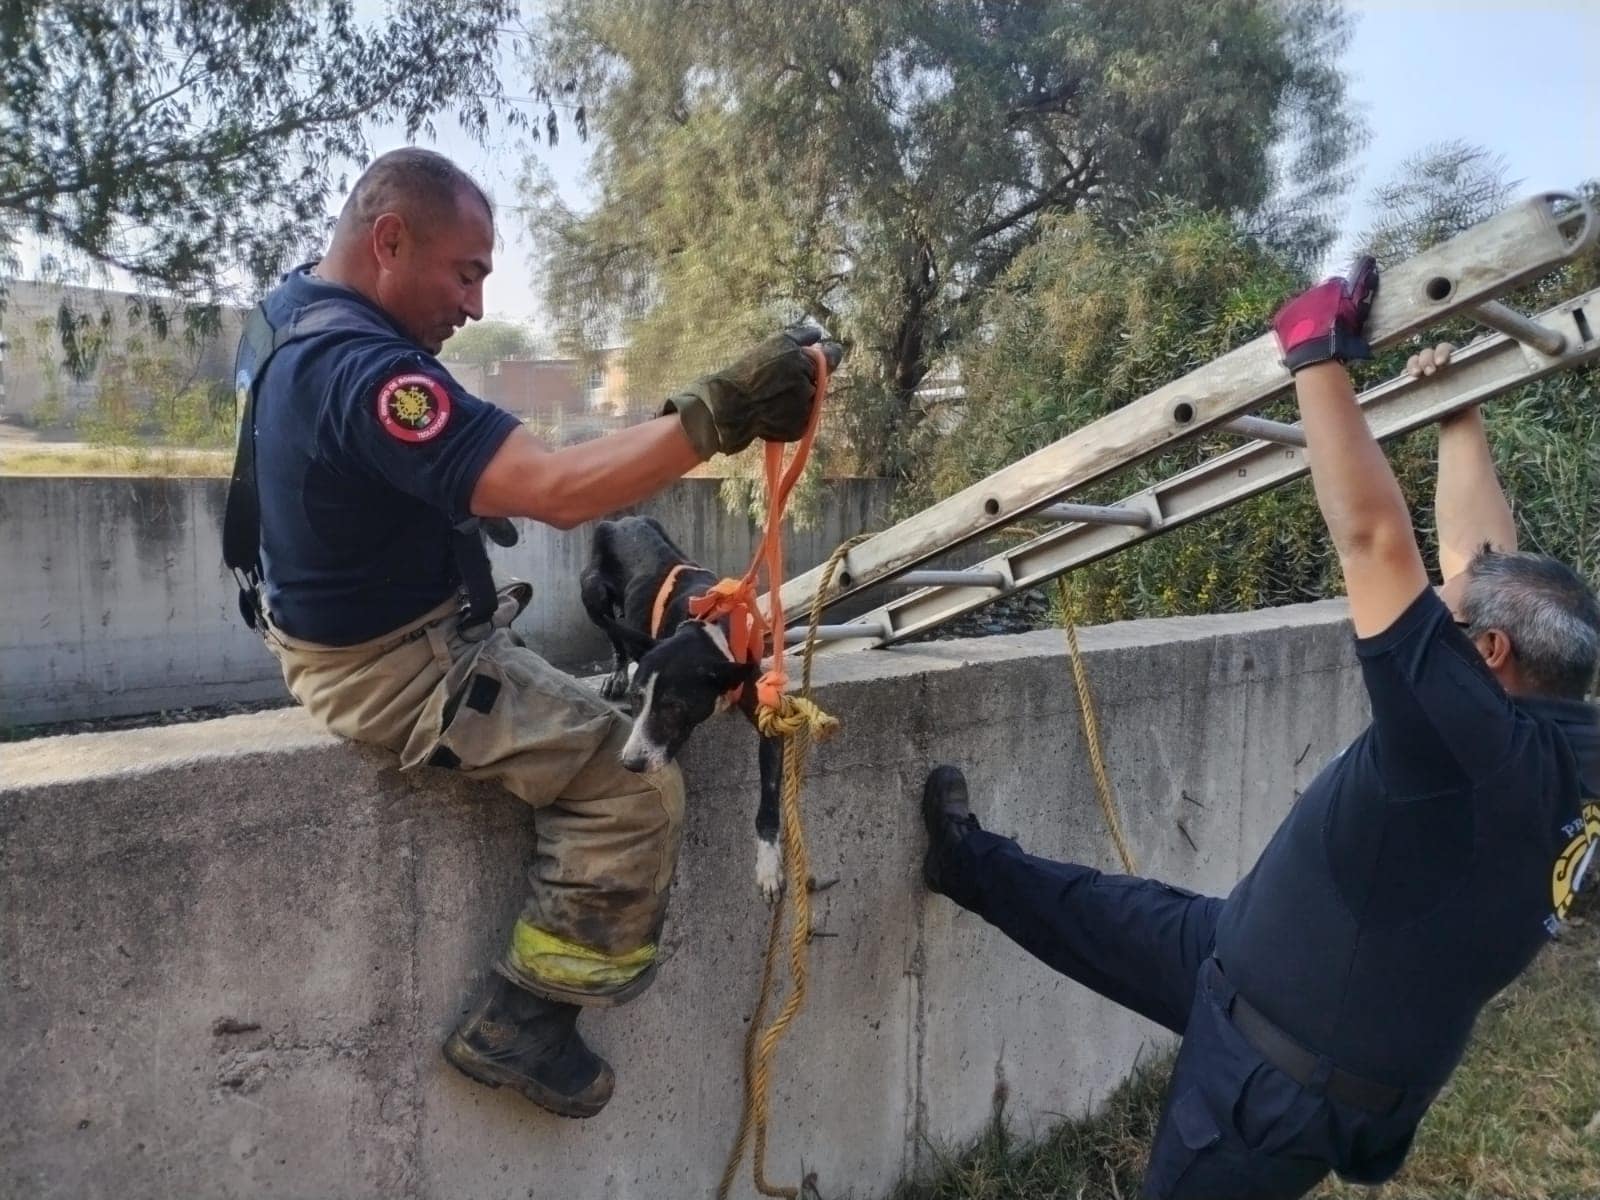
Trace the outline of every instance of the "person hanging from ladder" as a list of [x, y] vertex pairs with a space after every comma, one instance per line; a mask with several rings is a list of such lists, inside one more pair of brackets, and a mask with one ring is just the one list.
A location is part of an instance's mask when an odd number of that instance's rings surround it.
[[757, 438], [794, 442], [807, 431], [815, 397], [815, 348], [835, 367], [843, 349], [812, 326], [776, 333], [726, 369], [700, 379], [666, 402], [664, 416], [581, 445], [549, 450], [510, 414], [467, 393], [435, 357], [456, 327], [481, 317], [495, 237], [490, 200], [464, 172], [436, 152], [408, 147], [380, 157], [364, 171], [342, 210], [326, 257], [289, 274], [250, 316], [240, 346], [237, 381], [244, 412], [224, 532], [224, 559], [241, 579], [241, 609], [279, 661], [290, 692], [330, 731], [395, 752], [403, 770], [429, 764], [500, 784], [534, 808], [538, 843], [525, 906], [477, 1001], [443, 1047], [447, 1060], [480, 1083], [509, 1087], [565, 1117], [594, 1116], [613, 1094], [614, 1075], [576, 1029], [581, 1008], [624, 1003], [651, 982], [680, 840], [685, 791], [676, 767], [635, 775], [619, 763], [630, 726], [622, 713], [528, 648], [510, 626], [532, 593], [525, 583], [496, 589], [482, 537], [481, 518], [524, 517], [566, 528], [644, 500], [715, 454], [739, 451]]
[[[1600, 605], [1582, 577], [1555, 559], [1518, 551], [1512, 514], [1496, 475], [1480, 413], [1468, 408], [1441, 426], [1436, 501], [1442, 587], [1430, 586], [1401, 490], [1356, 401], [1343, 361], [1371, 356], [1362, 334], [1378, 276], [1369, 258], [1345, 281], [1331, 279], [1288, 302], [1272, 322], [1299, 401], [1316, 498], [1344, 570], [1356, 650], [1373, 713], [1370, 726], [1324, 768], [1297, 800], [1253, 868], [1224, 900], [1161, 883], [1033, 857], [977, 823], [960, 770], [940, 765], [927, 777], [921, 804], [930, 839], [923, 870], [928, 887], [988, 921], [1054, 969], [1183, 1036], [1143, 1181], [1144, 1196], [1166, 1200], [1285, 1200], [1305, 1194], [1331, 1170], [1348, 1180], [1376, 1184], [1399, 1170], [1420, 1120], [1462, 1056], [1478, 1011], [1528, 965], [1562, 920], [1600, 841], [1600, 715], [1585, 699], [1600, 661]], [[1448, 368], [1448, 345], [1412, 358], [1413, 376]]]

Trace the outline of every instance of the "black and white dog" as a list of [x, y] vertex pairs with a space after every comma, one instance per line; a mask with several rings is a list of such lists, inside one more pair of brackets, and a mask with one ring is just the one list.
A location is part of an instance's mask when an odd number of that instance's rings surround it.
[[[756, 665], [733, 660], [724, 623], [700, 621], [689, 616], [689, 602], [705, 593], [717, 580], [716, 574], [691, 562], [653, 517], [629, 517], [597, 525], [590, 561], [581, 575], [581, 598], [588, 616], [607, 634], [614, 652], [613, 671], [600, 688], [603, 696], [618, 703], [633, 696], [636, 719], [620, 760], [626, 769], [639, 772], [661, 769], [674, 759], [694, 729], [714, 713], [733, 707], [732, 692], [742, 686], [737, 704], [754, 726]], [[782, 751], [776, 739], [759, 737], [760, 798], [756, 816], [756, 872], [758, 887], [769, 901], [777, 896], [781, 881], [778, 841]], [[630, 683], [629, 662], [637, 665]]]

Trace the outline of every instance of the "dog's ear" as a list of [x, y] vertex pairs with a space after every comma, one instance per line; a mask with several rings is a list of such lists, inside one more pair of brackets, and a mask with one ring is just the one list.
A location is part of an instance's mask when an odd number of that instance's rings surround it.
[[643, 657], [656, 644], [656, 640], [643, 631], [614, 619], [608, 619], [607, 624], [607, 631], [614, 640], [621, 644], [635, 661]]
[[756, 675], [756, 664], [730, 661], [722, 661], [703, 667], [703, 674], [716, 688], [719, 693], [730, 691], [737, 685], [753, 683]]

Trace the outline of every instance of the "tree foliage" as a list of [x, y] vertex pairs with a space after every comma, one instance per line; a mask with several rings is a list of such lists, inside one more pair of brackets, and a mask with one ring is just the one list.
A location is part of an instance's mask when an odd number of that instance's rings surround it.
[[493, 319], [486, 319], [466, 325], [455, 333], [445, 344], [440, 357], [483, 367], [507, 359], [532, 357], [536, 351], [536, 340], [525, 324]]
[[1511, 200], [1517, 183], [1508, 180], [1505, 158], [1457, 139], [1429, 147], [1405, 159], [1393, 178], [1374, 189], [1369, 201], [1378, 218], [1359, 240], [1381, 262], [1395, 263], [1410, 258], [1505, 207]]
[[366, 157], [363, 122], [398, 122], [409, 136], [432, 131], [435, 115], [451, 108], [467, 132], [481, 137], [492, 114], [526, 127], [526, 115], [501, 103], [499, 36], [518, 12], [516, 0], [469, 0], [446, 6], [426, 0], [392, 0], [381, 23], [359, 22], [350, 0], [10, 0], [0, 8], [0, 258], [16, 269], [16, 238], [36, 234], [55, 250], [44, 265], [46, 276], [97, 265], [124, 270], [142, 290], [168, 295], [212, 297], [234, 272], [262, 284], [325, 231], [330, 193], [343, 190], [342, 165]]
[[[1173, 207], [1151, 214], [1128, 230], [1108, 231], [1082, 215], [1052, 222], [1002, 279], [984, 309], [986, 335], [962, 362], [966, 396], [936, 412], [918, 447], [927, 460], [926, 486], [911, 497], [914, 505], [954, 492], [1017, 458], [1084, 426], [1258, 335], [1277, 306], [1305, 280], [1295, 265], [1245, 236], [1229, 217]], [[1070, 576], [1077, 618], [1096, 620], [1251, 608], [1324, 594], [1338, 579], [1308, 486], [1286, 488], [1079, 569]], [[1191, 439], [1173, 451], [1073, 497], [1108, 503], [1238, 444], [1218, 433]]]
[[1346, 28], [1337, 0], [1224, 0], [1201, 7], [1184, 0], [893, 0], [863, 5], [834, 0], [798, 7], [765, 0], [559, 1], [551, 6], [550, 45], [557, 74], [572, 73], [588, 103], [599, 201], [589, 213], [569, 210], [535, 168], [526, 180], [534, 238], [544, 246], [549, 303], [570, 337], [591, 345], [627, 339], [631, 379], [659, 387], [709, 365], [780, 321], [808, 315], [851, 343], [845, 400], [864, 466], [901, 466], [905, 436], [921, 416], [912, 398], [926, 375], [975, 329], [985, 294], [1053, 216], [1084, 212], [1110, 223], [1129, 220], [1158, 196], [1246, 214], [1275, 201], [1301, 207], [1292, 240], [1306, 256], [1320, 254], [1330, 230], [1308, 197], [1335, 198], [1341, 165], [1358, 135], [1333, 60]]

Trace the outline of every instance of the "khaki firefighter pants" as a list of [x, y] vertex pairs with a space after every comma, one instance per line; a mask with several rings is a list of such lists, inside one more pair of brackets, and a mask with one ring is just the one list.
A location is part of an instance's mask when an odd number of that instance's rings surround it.
[[625, 771], [618, 761], [630, 727], [623, 713], [528, 649], [508, 625], [526, 601], [526, 584], [518, 597], [503, 588], [500, 609], [479, 640], [464, 639], [457, 627], [457, 603], [454, 599], [395, 632], [361, 645], [336, 648], [295, 639], [268, 622], [267, 643], [280, 662], [288, 688], [313, 716], [338, 735], [399, 753], [403, 770], [433, 765], [499, 783], [536, 809], [537, 849], [529, 875], [530, 893], [499, 969], [524, 986], [562, 1000], [603, 1003], [643, 985], [653, 965], [680, 841], [685, 791], [676, 766], [648, 775]]

